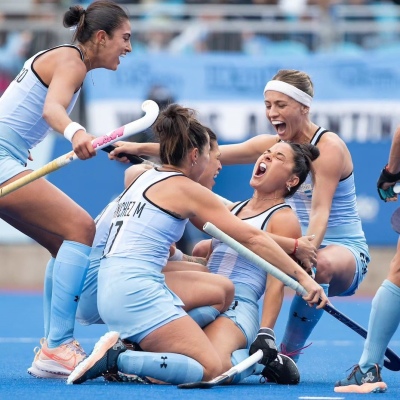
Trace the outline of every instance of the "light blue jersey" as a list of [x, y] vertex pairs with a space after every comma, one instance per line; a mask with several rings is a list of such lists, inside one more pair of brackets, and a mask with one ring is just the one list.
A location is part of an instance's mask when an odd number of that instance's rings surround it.
[[138, 343], [152, 331], [176, 319], [188, 314], [182, 309], [183, 303], [166, 285], [162, 270], [168, 260], [170, 246], [181, 238], [188, 220], [178, 218], [166, 210], [161, 208], [147, 198], [146, 193], [149, 188], [166, 179], [183, 174], [174, 172], [163, 172], [156, 169], [152, 169], [145, 172], [137, 178], [130, 188], [121, 195], [114, 210], [113, 216], [104, 250], [104, 257], [101, 261], [98, 277], [98, 308], [100, 317], [107, 325], [109, 329], [119, 331], [122, 338], [128, 338], [132, 341]]
[[[360, 218], [358, 213], [354, 177], [352, 172], [350, 175], [339, 182], [333, 197], [326, 232], [320, 247], [323, 247], [332, 244], [345, 246], [352, 252], [356, 260], [357, 267], [355, 277], [352, 285], [343, 295], [347, 295], [354, 292], [365, 276], [370, 257]], [[300, 221], [303, 235], [307, 233], [309, 223], [311, 206], [313, 193], [313, 185], [310, 173], [304, 182], [292, 197], [286, 200], [295, 211]], [[310, 144], [317, 145], [322, 135], [328, 131], [320, 127], [312, 139]]]
[[[232, 320], [244, 334], [247, 340], [247, 346], [250, 345], [256, 336], [259, 328], [259, 311], [258, 302], [265, 291], [267, 276], [266, 272], [250, 262], [224, 243], [216, 239], [212, 239], [212, 251], [207, 265], [210, 272], [222, 275], [231, 279], [235, 286], [235, 296], [232, 304], [226, 312], [220, 314], [220, 317], [226, 317]], [[255, 216], [242, 219], [244, 221], [261, 230], [266, 230], [267, 225], [272, 214], [284, 208], [290, 208], [288, 204], [282, 203], [270, 208]], [[236, 215], [244, 208], [249, 201], [249, 199], [234, 206], [231, 212]]]
[[[79, 53], [83, 61], [84, 57], [83, 54], [77, 46], [71, 45], [62, 45], [54, 48], [42, 51], [36, 54], [26, 61], [20, 73], [8, 87], [0, 99], [0, 123], [5, 124], [22, 138], [26, 143], [29, 148], [33, 148], [45, 138], [49, 131], [50, 127], [43, 117], [43, 109], [48, 90], [48, 86], [43, 82], [35, 70], [33, 64], [38, 57], [56, 48], [63, 47], [71, 47], [76, 49]], [[73, 96], [70, 103], [67, 108], [68, 115], [74, 106], [81, 90], [79, 89]]]

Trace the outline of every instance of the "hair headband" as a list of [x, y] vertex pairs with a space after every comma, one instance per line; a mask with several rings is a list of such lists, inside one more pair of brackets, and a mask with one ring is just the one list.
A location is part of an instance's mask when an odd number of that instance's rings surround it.
[[277, 80], [271, 80], [265, 85], [264, 93], [269, 90], [274, 91], [280, 92], [292, 98], [305, 106], [310, 107], [312, 102], [312, 97], [306, 93], [294, 86], [285, 82]]

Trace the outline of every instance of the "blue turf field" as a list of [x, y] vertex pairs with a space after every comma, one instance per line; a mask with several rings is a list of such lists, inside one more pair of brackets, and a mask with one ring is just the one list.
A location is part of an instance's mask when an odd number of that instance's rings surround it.
[[[270, 384], [261, 385], [255, 376], [236, 386], [217, 387], [209, 390], [180, 390], [173, 386], [141, 385], [106, 383], [100, 379], [78, 386], [68, 386], [63, 382], [52, 380], [39, 380], [28, 375], [26, 371], [33, 359], [32, 349], [37, 345], [42, 333], [42, 293], [24, 293], [0, 292], [0, 400], [18, 399], [75, 400], [91, 399], [95, 400], [106, 399], [160, 399], [164, 400], [181, 399], [224, 399], [259, 400], [296, 399], [306, 400], [321, 399], [356, 399], [364, 396], [385, 399], [398, 399], [400, 395], [400, 372], [393, 372], [383, 369], [383, 376], [389, 388], [385, 394], [353, 395], [336, 394], [333, 390], [333, 382], [345, 376], [346, 370], [358, 361], [362, 349], [363, 339], [348, 328], [326, 313], [312, 335], [312, 344], [301, 357], [299, 364], [301, 375], [301, 383], [297, 386], [281, 386]], [[340, 310], [366, 328], [371, 298], [355, 298], [348, 300], [332, 298], [332, 303]], [[104, 327], [82, 327], [78, 325], [76, 329], [76, 336], [87, 352], [91, 350], [96, 340], [105, 332]], [[282, 315], [276, 328], [277, 338], [281, 337], [290, 300], [286, 298]], [[390, 345], [400, 355], [400, 332], [398, 331]]]

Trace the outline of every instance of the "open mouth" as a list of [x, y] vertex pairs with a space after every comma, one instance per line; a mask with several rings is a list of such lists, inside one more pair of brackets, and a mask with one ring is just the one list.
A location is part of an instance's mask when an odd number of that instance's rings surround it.
[[286, 128], [286, 123], [285, 123], [281, 121], [272, 121], [272, 124], [276, 130], [278, 134], [283, 134], [285, 132]]
[[267, 168], [266, 164], [263, 162], [261, 162], [258, 166], [258, 167], [254, 175], [257, 177], [261, 176], [266, 172]]

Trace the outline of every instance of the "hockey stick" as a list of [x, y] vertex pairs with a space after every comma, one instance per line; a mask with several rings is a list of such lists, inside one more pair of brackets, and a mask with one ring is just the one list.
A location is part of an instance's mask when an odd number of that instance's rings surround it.
[[[156, 167], [154, 166], [159, 166], [159, 165], [155, 163], [148, 160], [146, 160], [141, 157], [135, 155], [124, 153], [120, 153], [116, 156], [119, 158], [125, 157], [129, 160], [131, 164], [135, 165], [140, 164], [146, 164]], [[117, 146], [110, 145], [100, 149], [102, 150], [108, 153], [109, 153], [114, 150]]]
[[[302, 295], [306, 295], [307, 291], [295, 280], [245, 247], [235, 240], [227, 235], [212, 224], [208, 222], [203, 227], [204, 231], [223, 242], [247, 259], [252, 263], [281, 281], [286, 285]], [[342, 313], [330, 304], [327, 304], [323, 309], [328, 313], [364, 338], [367, 338], [367, 330]], [[400, 358], [388, 347], [385, 352], [386, 358], [383, 365], [390, 370], [395, 371], [400, 371]]]
[[[159, 110], [158, 104], [151, 100], [146, 100], [142, 105], [142, 109], [145, 113], [145, 115], [139, 119], [122, 126], [107, 134], [94, 139], [92, 142], [93, 148], [97, 150], [102, 149], [115, 142], [141, 132], [151, 126], [157, 118]], [[12, 192], [33, 181], [59, 169], [70, 163], [78, 158], [75, 153], [72, 151], [62, 156], [61, 156], [40, 168], [16, 180], [5, 186], [0, 188], [0, 198]]]
[[202, 381], [190, 383], [185, 383], [177, 385], [178, 388], [183, 389], [208, 389], [213, 387], [224, 383], [231, 378], [245, 370], [255, 364], [262, 359], [263, 355], [262, 350], [259, 350], [253, 354], [224, 373], [209, 381]]

